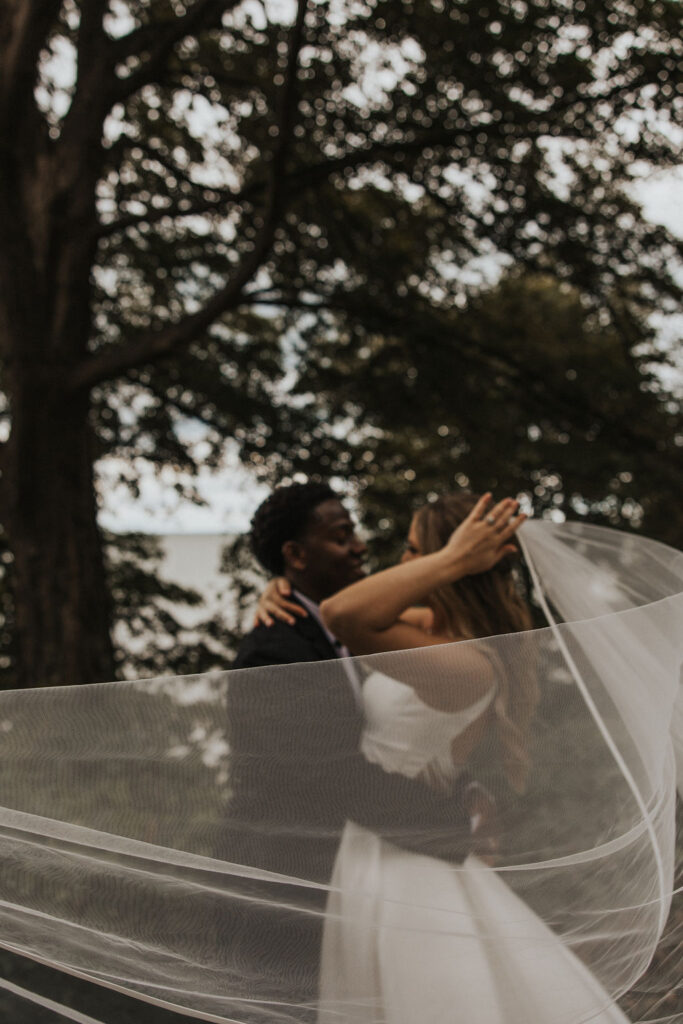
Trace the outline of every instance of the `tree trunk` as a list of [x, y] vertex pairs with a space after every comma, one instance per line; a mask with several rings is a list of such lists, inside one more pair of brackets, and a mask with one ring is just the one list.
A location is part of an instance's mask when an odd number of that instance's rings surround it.
[[46, 159], [35, 158], [24, 167], [7, 162], [0, 186], [0, 210], [4, 231], [0, 262], [0, 350], [4, 358], [2, 386], [9, 402], [10, 436], [3, 447], [0, 516], [13, 557], [14, 611], [17, 655], [16, 686], [75, 684], [114, 678], [114, 665], [110, 631], [110, 613], [97, 520], [93, 477], [94, 441], [89, 423], [89, 392], [74, 392], [68, 384], [71, 371], [86, 352], [90, 321], [90, 266], [92, 245], [87, 214], [94, 206], [92, 195], [55, 196], [56, 169]]
[[6, 449], [3, 485], [5, 500], [4, 523], [14, 560], [14, 599], [18, 647], [17, 686], [27, 686], [89, 683], [113, 678], [114, 666], [110, 630], [110, 605], [104, 572], [101, 543], [96, 520], [96, 505], [93, 482], [93, 441], [88, 421], [88, 398], [69, 399], [60, 383], [34, 371], [23, 381], [18, 379], [12, 389], [12, 432]]
[[[79, 68], [79, 90], [69, 115], [63, 122], [59, 139], [52, 137], [32, 98], [38, 54], [59, 6], [50, 0], [15, 5], [12, 18], [0, 16], [5, 32], [0, 48], [6, 59], [0, 79], [0, 124], [6, 144], [0, 169], [0, 222], [3, 226], [3, 243], [0, 249], [0, 354], [2, 358], [2, 388], [9, 403], [10, 433], [1, 453], [0, 517], [13, 559], [13, 610], [16, 633], [16, 686], [88, 683], [113, 678], [114, 664], [110, 632], [110, 607], [97, 522], [93, 474], [95, 447], [89, 420], [89, 392], [73, 390], [73, 370], [87, 358], [91, 324], [91, 276], [97, 220], [95, 194], [101, 156], [102, 116], [107, 103], [93, 82], [80, 80], [100, 67], [96, 38]], [[101, 28], [101, 12], [92, 23]]]

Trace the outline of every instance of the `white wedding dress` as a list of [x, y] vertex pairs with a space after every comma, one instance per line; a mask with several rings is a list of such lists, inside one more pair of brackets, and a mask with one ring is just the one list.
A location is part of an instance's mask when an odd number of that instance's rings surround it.
[[[458, 866], [402, 849], [349, 820], [346, 824], [335, 865], [325, 919], [321, 966], [319, 1024], [580, 1024], [628, 1024], [627, 1019], [587, 968], [497, 874], [473, 855]], [[367, 724], [361, 746], [366, 757], [389, 771], [453, 781], [457, 773], [451, 754], [451, 742], [485, 711], [495, 691], [461, 713], [445, 713], [425, 705], [410, 686], [374, 671], [363, 686], [363, 701]]]

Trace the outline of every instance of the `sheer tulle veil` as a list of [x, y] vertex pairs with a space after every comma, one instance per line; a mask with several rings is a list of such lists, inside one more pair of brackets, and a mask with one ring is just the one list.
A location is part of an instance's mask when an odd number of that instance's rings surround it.
[[[265, 680], [270, 692], [305, 693], [338, 685], [346, 669], [339, 661], [73, 687], [0, 692], [0, 946], [71, 974], [202, 1020], [221, 1022], [292, 1022], [312, 1019], [314, 1007], [302, 1004], [297, 946], [269, 944], [269, 957], [253, 955], [259, 925], [272, 936], [281, 925], [319, 935], [330, 878], [295, 868], [278, 874], [244, 853], [265, 841], [328, 847], [339, 839], [323, 822], [306, 821], [267, 801], [252, 816], [235, 812], [238, 780], [246, 762], [255, 773], [270, 757], [268, 740], [283, 709], [262, 695]], [[500, 799], [500, 856], [492, 870], [549, 926], [549, 941], [560, 942], [585, 964], [611, 999], [627, 991], [647, 968], [667, 919], [674, 890], [676, 771], [683, 786], [683, 554], [647, 538], [588, 525], [531, 521], [520, 530], [521, 548], [548, 625], [535, 631], [352, 660], [360, 680], [376, 670], [403, 681], [447, 668], [457, 686], [459, 662], [470, 645], [480, 645], [514, 697], [514, 679], [534, 672], [541, 694], [528, 740], [531, 767], [527, 791], [521, 796], [506, 789], [493, 741], [479, 750], [471, 769]], [[253, 742], [236, 763], [230, 728], [231, 689], [238, 684], [252, 697]], [[310, 762], [305, 776], [314, 787], [321, 767]], [[59, 1008], [71, 1020], [91, 1020], [72, 1008]], [[381, 899], [381, 893], [358, 891], [358, 901]], [[555, 1024], [584, 1024], [561, 1014], [560, 1006]], [[440, 927], [458, 931], [463, 922], [445, 920]], [[492, 928], [485, 940], [494, 945], [503, 939]], [[514, 920], [500, 923], [509, 942]], [[426, 826], [398, 820], [403, 830]]]

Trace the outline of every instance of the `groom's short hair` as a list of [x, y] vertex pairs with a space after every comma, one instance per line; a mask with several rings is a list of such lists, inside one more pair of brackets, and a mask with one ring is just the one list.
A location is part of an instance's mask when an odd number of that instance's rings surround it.
[[250, 541], [254, 555], [264, 568], [273, 575], [281, 575], [285, 569], [282, 548], [287, 541], [300, 539], [308, 527], [312, 513], [317, 506], [329, 500], [339, 500], [339, 496], [328, 484], [320, 482], [309, 482], [278, 486], [257, 509], [251, 521]]

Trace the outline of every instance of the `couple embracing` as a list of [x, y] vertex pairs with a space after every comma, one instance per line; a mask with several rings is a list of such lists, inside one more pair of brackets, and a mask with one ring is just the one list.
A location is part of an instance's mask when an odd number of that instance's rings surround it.
[[527, 740], [538, 694], [534, 667], [511, 678], [492, 647], [455, 642], [525, 631], [531, 627], [531, 616], [516, 584], [514, 535], [524, 521], [515, 501], [460, 494], [428, 503], [414, 516], [401, 565], [368, 577], [363, 570], [365, 548], [337, 495], [325, 484], [281, 486], [256, 510], [251, 536], [254, 553], [270, 574], [287, 579], [287, 599], [272, 584], [261, 601], [258, 626], [242, 641], [235, 667], [229, 690], [229, 738], [233, 763], [229, 860], [269, 873], [267, 884], [255, 883], [232, 935], [249, 997], [245, 1020], [318, 1021], [322, 1024], [443, 1024], [525, 1024], [555, 1021], [559, 999], [568, 1018], [622, 1024], [626, 1019], [591, 974], [488, 866], [496, 838], [492, 795], [522, 793], [532, 771]]

